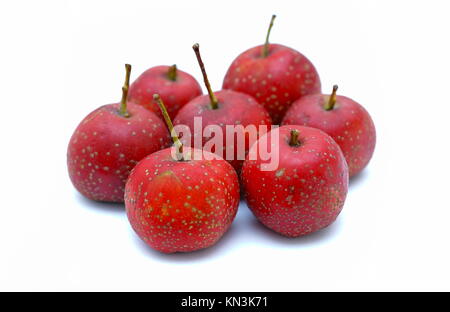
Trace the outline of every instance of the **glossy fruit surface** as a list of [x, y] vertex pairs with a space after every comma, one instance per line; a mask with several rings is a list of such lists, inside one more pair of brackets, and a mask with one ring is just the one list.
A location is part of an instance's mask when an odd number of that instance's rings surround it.
[[[247, 152], [250, 146], [250, 141], [249, 136], [244, 133], [245, 127], [253, 125], [259, 131], [259, 126], [264, 125], [269, 128], [271, 124], [271, 120], [266, 110], [251, 97], [245, 94], [229, 90], [223, 90], [214, 93], [218, 101], [218, 105], [216, 109], [212, 108], [210, 98], [206, 95], [195, 98], [181, 109], [174, 120], [174, 125], [185, 125], [191, 130], [191, 140], [182, 139], [183, 143], [188, 146], [194, 146], [194, 136], [200, 137], [203, 147], [214, 135], [207, 137], [202, 135], [206, 126], [216, 125], [220, 128], [223, 135], [223, 153], [217, 153], [222, 157], [226, 157], [227, 150], [233, 150], [231, 159], [226, 158], [238, 172], [239, 171], [245, 158], [245, 153], [240, 161], [238, 158], [238, 149], [242, 148]], [[227, 140], [227, 126], [243, 126], [234, 129], [240, 136], [246, 138], [244, 142], [245, 146], [238, 146], [239, 142], [236, 136], [229, 136]], [[196, 117], [201, 117], [202, 123], [202, 127], [195, 127], [194, 122]], [[215, 150], [211, 152], [219, 152]]]
[[216, 243], [229, 228], [236, 214], [239, 201], [239, 185], [237, 175], [231, 166], [223, 159], [205, 160], [201, 151], [184, 147], [183, 155], [191, 155], [180, 161], [173, 159], [171, 155], [171, 149], [165, 149], [148, 156], [138, 164], [132, 172], [126, 186], [125, 201], [128, 219], [136, 233], [151, 247], [164, 253], [185, 252], [206, 248]]
[[372, 157], [375, 148], [376, 140], [376, 133], [374, 124], [368, 112], [359, 104], [350, 98], [343, 96], [336, 96], [336, 100], [332, 109], [327, 110], [326, 107], [330, 97], [329, 95], [318, 94], [305, 97], [295, 102], [287, 113], [282, 123], [284, 125], [290, 125], [295, 124], [317, 128], [329, 134], [340, 146], [347, 161], [349, 169], [350, 176], [354, 176], [366, 167]]
[[291, 48], [277, 44], [268, 44], [268, 55], [265, 57], [261, 56], [264, 45], [257, 46], [246, 51], [241, 54], [233, 61], [226, 74], [223, 83], [223, 89], [229, 89], [248, 94], [253, 97], [266, 108], [275, 124], [279, 124], [287, 110], [294, 101], [306, 95], [321, 92], [321, 85], [319, 76], [314, 66], [306, 57], [299, 52]]
[[170, 117], [174, 118], [180, 108], [194, 98], [202, 94], [201, 87], [194, 77], [185, 72], [175, 68], [175, 73], [171, 76], [171, 70], [174, 66], [157, 66], [147, 70], [138, 77], [132, 84], [129, 91], [129, 101], [142, 106], [155, 113], [162, 119], [161, 113], [153, 98], [153, 94], [158, 93], [164, 102]]
[[170, 145], [170, 139], [165, 124], [156, 115], [140, 106], [128, 104], [127, 110], [130, 117], [125, 117], [119, 114], [120, 104], [112, 104], [102, 106], [91, 113], [81, 121], [70, 139], [67, 154], [67, 162], [70, 179], [77, 190], [86, 197], [97, 201], [118, 202], [123, 202], [125, 183], [132, 168], [145, 156]]
[[[294, 237], [305, 235], [319, 230], [331, 224], [337, 217], [342, 210], [348, 189], [348, 171], [346, 162], [339, 147], [332, 138], [325, 133], [317, 129], [300, 126], [284, 126], [273, 130], [279, 141], [278, 145], [271, 137], [271, 133], [267, 134], [268, 143], [278, 147], [279, 153], [279, 164], [275, 171], [263, 171], [264, 165], [268, 163], [259, 157], [255, 160], [247, 159], [244, 163], [241, 176], [248, 206], [260, 222], [269, 228], [285, 236]], [[263, 148], [264, 140], [260, 139], [251, 149]]]

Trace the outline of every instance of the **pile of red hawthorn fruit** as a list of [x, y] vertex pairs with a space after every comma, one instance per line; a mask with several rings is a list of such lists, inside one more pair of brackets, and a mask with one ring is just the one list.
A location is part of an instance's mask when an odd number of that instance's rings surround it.
[[[165, 253], [194, 251], [214, 245], [230, 226], [237, 213], [241, 190], [249, 207], [259, 221], [270, 229], [289, 237], [297, 237], [317, 231], [331, 224], [341, 211], [347, 194], [349, 177], [356, 175], [367, 165], [374, 151], [376, 136], [373, 121], [365, 109], [350, 98], [338, 95], [336, 85], [330, 95], [322, 94], [319, 76], [313, 64], [297, 50], [278, 44], [270, 44], [268, 40], [275, 16], [273, 16], [268, 30], [265, 44], [246, 50], [234, 60], [224, 78], [223, 90], [213, 93], [196, 43], [193, 47], [209, 94], [203, 96], [200, 84], [190, 75], [174, 66], [159, 66], [148, 69], [133, 84], [129, 85], [131, 66], [126, 64], [126, 76], [120, 103], [101, 106], [81, 121], [70, 140], [67, 156], [69, 175], [78, 192], [93, 200], [109, 202], [124, 202], [128, 218], [134, 230], [150, 247]], [[225, 130], [226, 125], [282, 125], [273, 129], [279, 137], [277, 145], [271, 144], [280, 153], [278, 170], [268, 171], [261, 170], [265, 160], [261, 158], [227, 161], [201, 150], [193, 148], [175, 133], [173, 123], [187, 125], [194, 131], [194, 117], [202, 117], [204, 127], [215, 124]], [[251, 146], [245, 141], [247, 154], [260, 145], [261, 137]], [[171, 140], [176, 151], [176, 158], [171, 151]], [[267, 133], [269, 145], [271, 136]]]

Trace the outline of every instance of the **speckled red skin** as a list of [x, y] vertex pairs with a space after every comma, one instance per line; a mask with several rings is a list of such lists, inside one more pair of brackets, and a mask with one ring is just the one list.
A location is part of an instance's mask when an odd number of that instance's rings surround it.
[[291, 107], [283, 120], [282, 124], [287, 125], [291, 124], [302, 125], [320, 129], [330, 135], [339, 145], [343, 152], [348, 164], [350, 177], [354, 176], [367, 166], [374, 152], [376, 141], [376, 133], [374, 124], [369, 114], [361, 105], [349, 98], [342, 96], [337, 96], [337, 100], [333, 109], [328, 111], [324, 108], [329, 99], [329, 95], [323, 95], [319, 94], [305, 97], [295, 102]]
[[200, 156], [203, 151], [184, 147], [184, 153], [196, 153], [199, 160], [177, 161], [171, 157], [171, 148], [165, 149], [150, 155], [140, 162], [133, 170], [126, 185], [125, 200], [127, 216], [133, 228], [140, 238], [152, 248], [164, 253], [189, 252], [209, 247], [216, 243], [229, 228], [236, 214], [239, 202], [239, 184], [237, 175], [232, 166], [222, 159], [206, 160]]
[[[226, 151], [228, 144], [225, 133], [226, 125], [242, 125], [244, 128], [249, 125], [254, 125], [258, 128], [259, 125], [267, 125], [268, 131], [270, 130], [271, 122], [270, 116], [264, 108], [252, 97], [242, 93], [229, 90], [222, 90], [214, 93], [220, 103], [218, 109], [212, 109], [210, 105], [210, 99], [208, 95], [201, 96], [194, 99], [181, 109], [174, 120], [174, 125], [185, 125], [190, 128], [192, 137], [190, 142], [181, 138], [184, 144], [188, 146], [193, 146], [193, 137], [203, 135], [194, 132], [194, 117], [202, 117], [202, 134], [204, 128], [209, 125], [218, 125], [222, 128], [224, 139], [224, 154], [219, 156], [226, 158]], [[228, 160], [238, 173], [244, 160], [237, 160], [237, 141], [235, 137], [234, 144], [234, 148], [235, 154], [234, 159]], [[246, 136], [245, 151], [247, 152], [250, 144], [248, 136]], [[203, 145], [211, 138], [202, 138]]]
[[194, 77], [183, 71], [177, 69], [177, 77], [175, 81], [169, 80], [168, 75], [169, 66], [157, 66], [147, 70], [143, 73], [134, 81], [130, 87], [128, 95], [128, 101], [142, 106], [155, 113], [161, 118], [163, 118], [160, 110], [153, 98], [153, 94], [159, 94], [165, 105], [170, 117], [173, 119], [176, 115], [180, 108], [194, 98], [202, 94], [201, 87]]
[[232, 63], [225, 76], [223, 84], [223, 89], [230, 89], [248, 94], [252, 96], [266, 108], [275, 124], [279, 124], [290, 105], [296, 100], [302, 96], [321, 92], [321, 85], [319, 76], [314, 66], [307, 58], [297, 51], [288, 47], [277, 44], [269, 44], [269, 55], [265, 58], [261, 56], [263, 45], [252, 48], [239, 55]]
[[[279, 150], [280, 160], [278, 169], [274, 171], [264, 171], [260, 170], [261, 160], [246, 160], [243, 165], [241, 179], [245, 190], [246, 198], [249, 207], [260, 222], [269, 228], [285, 236], [296, 237], [308, 234], [319, 230], [331, 224], [342, 210], [348, 189], [348, 170], [346, 162], [340, 148], [330, 136], [317, 129], [299, 126], [283, 126], [274, 130], [279, 133]], [[290, 133], [293, 128], [299, 131], [300, 146], [294, 147], [289, 145]], [[256, 148], [260, 141], [252, 147]]]
[[128, 119], [118, 114], [119, 104], [108, 104], [100, 107], [83, 119], [76, 129], [70, 140], [67, 153], [67, 161], [70, 179], [77, 190], [87, 198], [98, 201], [115, 202], [123, 202], [125, 183], [132, 168], [142, 159], [149, 154], [169, 146], [171, 141], [164, 123], [156, 115], [140, 106], [129, 104], [127, 109], [130, 115]]

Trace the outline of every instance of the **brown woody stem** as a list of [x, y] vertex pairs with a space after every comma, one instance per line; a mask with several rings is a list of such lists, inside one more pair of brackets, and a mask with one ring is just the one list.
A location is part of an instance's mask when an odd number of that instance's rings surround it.
[[205, 85], [207, 89], [210, 98], [211, 104], [211, 108], [213, 109], [217, 109], [218, 107], [218, 101], [216, 97], [213, 92], [207, 76], [203, 61], [202, 60], [199, 49], [199, 44], [197, 43], [192, 47], [195, 52], [200, 68], [201, 69]]
[[332, 110], [334, 107], [336, 103], [336, 94], [339, 86], [335, 85], [334, 84], [332, 93], [329, 98], [328, 103], [326, 103], [325, 108], [325, 110]]
[[174, 81], [177, 79], [177, 67], [175, 63], [174, 65], [170, 66], [168, 72], [168, 74], [167, 75], [169, 80]]
[[299, 146], [300, 144], [299, 138], [299, 134], [300, 134], [298, 130], [294, 129], [289, 133], [291, 134], [289, 144], [291, 146]]

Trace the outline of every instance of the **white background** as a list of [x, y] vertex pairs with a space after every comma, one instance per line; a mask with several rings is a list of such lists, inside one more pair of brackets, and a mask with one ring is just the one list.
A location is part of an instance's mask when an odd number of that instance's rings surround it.
[[[1, 55], [0, 154], [0, 290], [63, 290], [232, 291], [374, 290], [450, 290], [450, 221], [449, 188], [450, 60], [448, 1], [111, 1], [2, 1], [0, 8]], [[145, 246], [131, 230], [122, 206], [91, 202], [78, 195], [69, 181], [65, 162], [68, 139], [80, 120], [99, 105], [120, 101], [125, 61], [133, 65], [132, 79], [151, 66], [175, 63], [202, 81], [191, 46], [199, 41], [213, 88], [219, 89], [226, 70], [238, 53], [263, 42], [270, 17], [274, 12], [278, 15], [270, 40], [296, 48], [310, 58], [320, 72], [324, 92], [329, 92], [333, 83], [339, 83], [341, 93], [361, 102], [372, 115], [377, 128], [378, 140], [374, 158], [363, 174], [351, 181], [349, 195], [342, 213], [335, 224], [323, 231], [298, 239], [284, 238], [259, 226], [243, 202], [231, 229], [216, 246], [196, 253], [163, 255]]]

